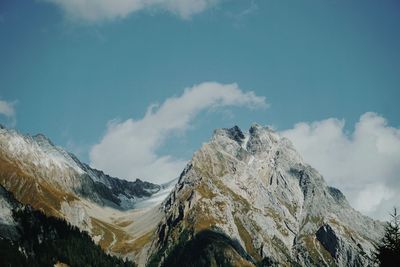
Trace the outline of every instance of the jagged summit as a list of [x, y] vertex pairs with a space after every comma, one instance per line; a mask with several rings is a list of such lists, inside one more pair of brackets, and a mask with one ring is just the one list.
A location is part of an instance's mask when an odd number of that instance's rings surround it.
[[303, 160], [290, 141], [268, 127], [253, 124], [246, 133], [237, 127], [215, 130], [212, 138], [195, 153], [177, 180], [163, 185], [155, 185], [138, 179], [132, 182], [112, 177], [83, 163], [74, 155], [55, 145], [43, 135], [32, 137], [22, 135], [13, 130], [0, 129], [0, 185], [12, 193], [19, 202], [30, 205], [51, 215], [64, 218], [70, 223], [88, 231], [94, 240], [110, 253], [132, 258], [141, 266], [192, 266], [194, 262], [209, 266], [228, 263], [234, 266], [373, 266], [372, 256], [375, 241], [379, 239], [383, 231], [383, 224], [373, 220], [352, 209], [345, 197], [338, 189], [328, 186], [321, 175]]
[[221, 245], [213, 248], [208, 260], [210, 264], [222, 253], [231, 261], [243, 266], [254, 266], [266, 263], [278, 265], [323, 266], [365, 266], [373, 264], [372, 259], [373, 245], [382, 232], [383, 228], [382, 224], [364, 216], [352, 209], [341, 192], [337, 189], [327, 186], [322, 176], [310, 166], [304, 163], [301, 157], [296, 151], [290, 141], [269, 128], [254, 124], [247, 133], [243, 133], [237, 126], [227, 129], [217, 129], [212, 138], [197, 151], [183, 172], [176, 187], [164, 203], [164, 218], [158, 228], [158, 239], [154, 241], [152, 249], [153, 258], [165, 259], [164, 264], [172, 261], [171, 255], [186, 253], [175, 248], [193, 244], [191, 240], [218, 238], [204, 233], [209, 230], [222, 234], [239, 243], [246, 252], [245, 256], [223, 237], [218, 241]]
[[238, 126], [233, 126], [235, 127], [229, 128], [216, 129], [214, 132], [214, 137], [216, 138], [219, 136], [225, 136], [239, 143], [240, 144], [242, 144], [245, 138], [245, 136], [241, 130]]
[[50, 139], [48, 137], [41, 133], [37, 134], [32, 136], [35, 141], [39, 143], [47, 143], [49, 145], [54, 146], [54, 145]]
[[287, 139], [281, 136], [268, 126], [264, 127], [256, 123], [253, 123], [247, 132], [243, 132], [238, 126], [234, 126], [231, 128], [226, 128], [216, 129], [212, 138], [212, 140], [218, 142], [218, 139], [221, 143], [226, 142], [226, 138], [230, 139], [236, 142], [244, 149], [249, 152], [253, 154], [259, 152], [265, 152], [273, 146], [277, 144], [279, 140], [284, 139], [284, 143], [285, 141], [288, 146], [291, 146], [291, 142]]
[[[2, 169], [2, 174], [1, 179], [4, 183], [6, 188], [11, 191], [19, 189], [16, 195], [22, 198], [27, 198], [34, 197], [39, 207], [46, 209], [53, 205], [60, 205], [64, 202], [64, 198], [70, 198], [81, 197], [86, 198], [99, 204], [123, 209], [132, 208], [137, 201], [150, 196], [160, 190], [160, 186], [138, 180], [134, 182], [123, 180], [109, 176], [101, 171], [92, 168], [88, 165], [79, 161], [76, 156], [57, 146], [47, 137], [43, 134], [38, 134], [33, 136], [27, 135], [23, 135], [14, 130], [4, 128], [0, 130], [0, 161]], [[41, 197], [47, 198], [48, 194], [42, 192], [47, 190], [52, 197], [51, 204], [47, 203], [45, 199], [41, 200]], [[52, 214], [59, 214], [59, 210], [54, 210], [53, 207], [50, 209]], [[33, 189], [37, 195], [33, 196], [28, 196], [34, 193]], [[7, 178], [15, 176], [19, 178]]]

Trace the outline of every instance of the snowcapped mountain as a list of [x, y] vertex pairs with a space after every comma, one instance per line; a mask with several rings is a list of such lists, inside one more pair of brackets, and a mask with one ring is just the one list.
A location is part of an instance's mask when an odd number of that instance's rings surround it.
[[[154, 203], [149, 199], [153, 194], [158, 200], [160, 195], [165, 194], [168, 189], [162, 185], [157, 185], [139, 180], [133, 182], [111, 177], [98, 170], [90, 168], [87, 164], [80, 162], [74, 155], [55, 145], [47, 138], [41, 134], [33, 136], [23, 135], [16, 131], [0, 127], [0, 184], [8, 191], [12, 193], [19, 202], [30, 205], [34, 208], [42, 211], [49, 215], [62, 218], [81, 229], [89, 232], [95, 241], [99, 243], [106, 251], [118, 254], [125, 253], [124, 242], [132, 242], [136, 237], [131, 236], [135, 231], [125, 229], [132, 221], [131, 216], [140, 211], [134, 207], [139, 204], [143, 207], [151, 207], [163, 200]], [[154, 221], [154, 227], [158, 222]]]
[[[107, 252], [132, 259], [140, 266], [373, 266], [372, 255], [375, 243], [383, 234], [383, 224], [366, 217], [351, 208], [343, 194], [337, 189], [328, 186], [317, 171], [305, 163], [289, 141], [268, 128], [254, 124], [246, 134], [237, 127], [216, 130], [212, 138], [197, 151], [178, 179], [164, 185], [156, 185], [138, 180], [131, 182], [112, 177], [81, 162], [73, 155], [54, 145], [44, 135], [26, 136], [9, 129], [0, 128], [0, 184], [14, 195], [18, 201], [43, 211], [49, 215], [60, 217], [88, 232], [94, 240]], [[12, 223], [12, 217], [8, 216], [9, 204], [0, 203], [0, 209], [4, 222]]]
[[[61, 202], [65, 200], [61, 196], [65, 198], [84, 197], [93, 201], [99, 204], [122, 209], [132, 208], [136, 202], [140, 199], [146, 198], [161, 190], [161, 186], [142, 181], [138, 179], [134, 182], [131, 182], [111, 177], [98, 170], [90, 168], [87, 164], [81, 162], [72, 154], [67, 152], [63, 149], [54, 145], [48, 138], [41, 134], [36, 135], [32, 137], [19, 134], [15, 131], [2, 128], [0, 131], [0, 153], [2, 177], [6, 188], [10, 191], [14, 187], [18, 187], [22, 191], [18, 193], [22, 199], [27, 195], [29, 190], [40, 191], [47, 190], [55, 198], [56, 202]], [[42, 203], [45, 206], [49, 203]], [[60, 191], [60, 195], [56, 194]], [[50, 192], [53, 190], [57, 192]]]

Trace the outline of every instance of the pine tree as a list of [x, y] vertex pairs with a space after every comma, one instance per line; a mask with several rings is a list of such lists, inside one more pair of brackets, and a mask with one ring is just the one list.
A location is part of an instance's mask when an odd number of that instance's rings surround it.
[[385, 234], [377, 248], [376, 258], [380, 266], [385, 267], [391, 267], [400, 266], [400, 216], [397, 212], [397, 208], [393, 208], [395, 209], [391, 215], [391, 221], [387, 222], [385, 230]]

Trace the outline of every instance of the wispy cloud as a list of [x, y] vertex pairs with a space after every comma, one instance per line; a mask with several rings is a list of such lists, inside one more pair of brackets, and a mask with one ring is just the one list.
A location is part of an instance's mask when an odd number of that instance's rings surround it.
[[14, 107], [16, 102], [8, 102], [4, 100], [0, 100], [0, 115], [1, 115], [7, 118], [11, 126], [14, 127], [16, 124], [16, 114], [15, 107]]
[[172, 135], [177, 132], [181, 133], [186, 131], [195, 117], [201, 112], [205, 110], [213, 111], [217, 108], [232, 106], [238, 106], [250, 108], [263, 108], [267, 106], [265, 98], [256, 95], [252, 92], [245, 92], [240, 89], [237, 84], [222, 84], [214, 82], [205, 82], [184, 90], [182, 95], [166, 99], [161, 105], [150, 105], [144, 117], [138, 120], [131, 119], [121, 122], [111, 121], [105, 134], [99, 143], [93, 146], [90, 152], [91, 165], [95, 167], [122, 178], [131, 179], [139, 178], [154, 182], [164, 182], [177, 177], [184, 167], [187, 160], [173, 157], [169, 155], [158, 155], [155, 151]]
[[194, 15], [200, 13], [209, 8], [218, 4], [222, 0], [41, 0], [43, 1], [55, 4], [63, 9], [68, 17], [74, 19], [78, 19], [93, 22], [127, 17], [130, 14], [144, 10], [157, 9], [173, 13], [184, 19], [188, 19]]
[[250, 0], [252, 1], [243, 1], [243, 6], [238, 10], [227, 10], [225, 13], [226, 16], [232, 19], [233, 25], [237, 28], [243, 28], [246, 24], [247, 19], [252, 16], [256, 13], [258, 12], [259, 8], [255, 0]]
[[385, 118], [375, 113], [369, 112], [362, 115], [355, 125], [354, 132], [348, 133], [344, 130], [345, 122], [335, 118], [309, 123], [298, 123], [291, 129], [281, 132], [291, 140], [307, 162], [323, 174], [328, 183], [343, 190], [353, 206], [360, 211], [377, 218], [385, 218], [393, 205], [400, 205], [400, 129], [389, 126]]

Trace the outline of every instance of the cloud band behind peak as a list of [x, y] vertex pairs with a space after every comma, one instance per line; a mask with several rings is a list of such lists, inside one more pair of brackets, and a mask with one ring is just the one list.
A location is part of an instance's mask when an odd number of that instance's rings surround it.
[[185, 166], [187, 160], [177, 159], [169, 155], [159, 156], [156, 151], [172, 133], [186, 131], [195, 117], [202, 111], [231, 106], [253, 108], [267, 108], [265, 97], [256, 96], [253, 92], [243, 92], [237, 84], [222, 84], [215, 82], [205, 82], [185, 89], [182, 95], [166, 99], [160, 106], [150, 105], [144, 117], [138, 120], [131, 119], [121, 122], [113, 122], [109, 123], [107, 131], [99, 143], [93, 146], [90, 152], [91, 165], [95, 167], [122, 178], [131, 179], [139, 178], [158, 183], [167, 181], [176, 178]]

